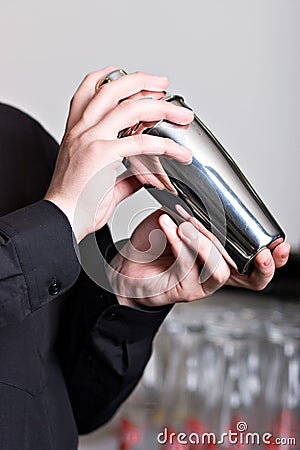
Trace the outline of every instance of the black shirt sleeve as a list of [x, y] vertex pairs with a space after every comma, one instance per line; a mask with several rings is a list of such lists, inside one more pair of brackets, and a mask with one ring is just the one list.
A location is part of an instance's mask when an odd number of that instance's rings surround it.
[[161, 324], [172, 307], [170, 306], [145, 310], [130, 307], [119, 304], [109, 285], [108, 279], [104, 280], [106, 260], [110, 259], [116, 251], [112, 242], [108, 228], [104, 227], [96, 233], [99, 249], [106, 256], [96, 265], [102, 274], [101, 284], [95, 282], [82, 270], [78, 280], [71, 290], [61, 331], [60, 344], [61, 360], [78, 430], [80, 434], [88, 433], [108, 421], [120, 405], [132, 391], [142, 375], [151, 354], [153, 339]]
[[1, 217], [0, 224], [0, 327], [23, 319], [29, 314], [49, 302], [56, 296], [65, 293], [74, 284], [80, 273], [80, 265], [74, 250], [73, 237], [69, 223], [66, 217], [53, 203], [42, 200], [31, 205]]
[[[109, 420], [121, 404], [133, 390], [140, 378], [151, 355], [153, 339], [159, 327], [170, 309], [169, 307], [153, 311], [144, 311], [114, 304], [105, 309], [98, 318], [86, 337], [84, 344], [78, 353], [75, 362], [64, 357], [63, 365], [66, 369], [66, 380], [77, 426], [80, 434], [87, 433], [97, 428]], [[70, 340], [72, 334], [67, 336]]]

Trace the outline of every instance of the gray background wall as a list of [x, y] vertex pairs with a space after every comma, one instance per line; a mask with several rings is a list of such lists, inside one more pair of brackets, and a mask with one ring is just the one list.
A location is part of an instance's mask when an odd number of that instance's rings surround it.
[[[227, 148], [286, 231], [294, 250], [298, 252], [300, 240], [299, 169], [300, 67], [299, 63], [300, 47], [299, 24], [300, 2], [296, 0], [187, 0], [183, 2], [171, 0], [144, 2], [134, 0], [123, 2], [85, 0], [41, 2], [36, 0], [18, 1], [0, 1], [0, 27], [1, 67], [0, 100], [17, 106], [34, 116], [59, 140], [62, 136], [69, 100], [80, 81], [87, 72], [112, 64], [131, 71], [140, 70], [167, 75], [171, 82], [170, 91], [180, 93]], [[153, 204], [143, 192], [118, 211], [122, 227], [114, 225], [113, 232], [116, 239], [128, 233], [128, 210], [132, 215], [141, 208]]]
[[[140, 70], [167, 75], [171, 82], [170, 91], [181, 93], [202, 119], [214, 132], [238, 163], [286, 231], [294, 249], [298, 250], [300, 239], [299, 186], [299, 152], [298, 135], [300, 111], [299, 21], [300, 5], [299, 0], [188, 0], [184, 2], [166, 0], [162, 1], [153, 0], [148, 3], [132, 0], [124, 2], [84, 1], [62, 1], [42, 2], [35, 0], [20, 1], [16, 0], [0, 1], [1, 68], [0, 99], [20, 107], [40, 120], [49, 131], [59, 140], [62, 134], [70, 97], [85, 74], [109, 64], [124, 67], [129, 71]], [[133, 200], [138, 209], [146, 201], [143, 194]], [[118, 239], [125, 231], [115, 226], [113, 232]]]
[[[167, 75], [171, 82], [170, 91], [181, 93], [202, 119], [207, 124], [233, 156], [286, 231], [294, 249], [298, 250], [300, 238], [299, 186], [299, 152], [298, 135], [300, 112], [299, 18], [300, 4], [297, 0], [198, 0], [181, 2], [152, 0], [148, 3], [131, 0], [125, 2], [83, 1], [63, 1], [41, 2], [36, 0], [18, 1], [1, 1], [0, 22], [1, 68], [0, 99], [20, 107], [40, 120], [59, 141], [62, 135], [70, 97], [85, 74], [109, 64], [123, 67], [129, 71], [140, 70]], [[133, 200], [138, 209], [146, 201], [144, 193]], [[117, 238], [125, 232], [115, 225], [113, 232]]]

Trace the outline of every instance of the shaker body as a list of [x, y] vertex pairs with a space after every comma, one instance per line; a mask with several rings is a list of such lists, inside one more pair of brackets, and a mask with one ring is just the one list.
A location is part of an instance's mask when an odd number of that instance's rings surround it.
[[[185, 220], [192, 215], [201, 222], [216, 238], [220, 244], [224, 247], [239, 273], [245, 273], [249, 268], [251, 262], [257, 253], [274, 242], [273, 246], [285, 239], [285, 234], [268, 209], [234, 161], [221, 144], [195, 114], [193, 122], [186, 126], [182, 126], [163, 120], [153, 124], [141, 123], [119, 132], [120, 138], [134, 134], [143, 133], [168, 138], [190, 149], [194, 155], [191, 164], [185, 165], [164, 156], [156, 157], [153, 165], [153, 158], [144, 155], [140, 156], [139, 166], [150, 173], [153, 181], [156, 176], [160, 186], [163, 178], [163, 187], [157, 188], [155, 182], [145, 186], [153, 197], [180, 220]], [[164, 96], [164, 101], [171, 102], [176, 105], [189, 108], [182, 97], [177, 95]], [[102, 84], [112, 81], [126, 74], [125, 70], [117, 69], [107, 75]], [[134, 166], [134, 157], [122, 160], [127, 169]], [[134, 173], [139, 177], [137, 169]]]
[[[154, 198], [176, 215], [179, 213], [178, 204], [185, 209], [188, 214], [192, 213], [218, 240], [225, 248], [228, 254], [236, 264], [237, 270], [241, 273], [246, 272], [251, 262], [258, 252], [280, 238], [285, 239], [285, 234], [263, 202], [234, 161], [216, 138], [195, 114], [193, 122], [187, 126], [181, 126], [163, 120], [149, 127], [143, 124], [127, 130], [122, 134], [144, 133], [171, 139], [191, 150], [193, 154], [192, 162], [188, 165], [183, 165], [172, 159], [163, 156], [159, 157], [161, 168], [159, 172], [163, 171], [173, 188], [169, 190], [168, 195], [153, 186], [148, 186], [148, 190]], [[188, 107], [181, 96], [173, 95], [164, 99], [179, 106]], [[147, 157], [143, 155], [143, 163], [147, 168]], [[130, 168], [130, 158], [123, 163]], [[149, 161], [149, 170], [153, 170], [151, 166]]]

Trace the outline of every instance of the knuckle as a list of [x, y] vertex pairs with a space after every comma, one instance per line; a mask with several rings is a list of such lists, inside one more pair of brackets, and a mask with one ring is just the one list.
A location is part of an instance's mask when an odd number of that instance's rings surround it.
[[80, 104], [80, 102], [81, 92], [79, 88], [73, 95], [72, 98], [71, 98], [69, 103], [70, 109], [74, 107], [75, 105]]
[[134, 74], [134, 75], [138, 77], [144, 77], [145, 75], [146, 74], [141, 71], [136, 71], [132, 73]]
[[99, 147], [99, 142], [97, 141], [91, 141], [93, 142], [89, 142], [86, 147], [87, 152], [93, 155], [93, 154], [98, 153]]
[[135, 76], [139, 79], [139, 83], [141, 83], [141, 88], [144, 89], [147, 87], [147, 80], [149, 76], [143, 72], [139, 71], [137, 71], [136, 73], [135, 71]]
[[81, 147], [87, 146], [91, 142], [91, 138], [89, 130], [84, 132], [77, 136], [78, 145]]
[[133, 107], [135, 103], [136, 102], [128, 98], [125, 98], [125, 99], [118, 103], [117, 108], [120, 111], [127, 111], [128, 109]]
[[69, 103], [69, 109], [73, 109], [72, 108], [76, 102], [76, 92], [70, 100]]
[[93, 112], [88, 110], [89, 109], [85, 109], [82, 113], [81, 118], [82, 119], [80, 119], [84, 127], [85, 128], [89, 128], [89, 124], [93, 116]]
[[69, 144], [78, 138], [78, 132], [77, 125], [76, 125], [70, 129], [65, 137], [65, 141], [68, 145]]
[[186, 293], [184, 297], [185, 302], [191, 302], [195, 300], [195, 295], [190, 291]]
[[174, 143], [174, 141], [172, 139], [168, 138], [165, 137], [165, 138], [160, 139], [164, 146], [167, 147], [173, 147]]
[[256, 291], [261, 291], [265, 288], [268, 283], [265, 280], [265, 282], [261, 280], [259, 281], [257, 281], [252, 284], [251, 289], [251, 290]]
[[83, 111], [81, 118], [81, 121], [84, 127], [85, 129], [86, 127], [89, 122], [89, 115], [87, 111], [85, 111], [87, 110]]
[[86, 82], [90, 81], [94, 76], [96, 72], [88, 72], [90, 73], [86, 74], [83, 81]]
[[258, 291], [260, 291], [264, 289], [269, 283], [273, 277], [274, 275], [274, 269], [271, 269], [271, 270], [264, 272], [266, 273], [261, 273], [256, 276], [253, 276], [251, 282], [251, 290]]
[[229, 279], [231, 275], [231, 272], [229, 267], [227, 265], [225, 271], [224, 269], [224, 274], [221, 281], [222, 281], [222, 285], [224, 285]]
[[165, 153], [169, 150], [171, 150], [174, 146], [174, 141], [172, 139], [168, 138], [159, 138], [157, 143], [159, 147], [164, 149]]
[[213, 277], [217, 284], [223, 286], [226, 282], [228, 279], [230, 275], [230, 271], [229, 268], [224, 268], [220, 269], [216, 268], [214, 274], [213, 272]]

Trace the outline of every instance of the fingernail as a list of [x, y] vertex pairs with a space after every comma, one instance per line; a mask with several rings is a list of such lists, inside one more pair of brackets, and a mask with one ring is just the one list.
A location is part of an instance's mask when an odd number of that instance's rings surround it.
[[194, 116], [193, 110], [192, 112], [190, 109], [189, 109], [185, 107], [179, 107], [179, 110], [186, 115], [193, 116]]
[[187, 222], [180, 224], [180, 230], [183, 236], [191, 240], [193, 240], [197, 238], [198, 234], [196, 230], [191, 223]]
[[192, 160], [193, 154], [191, 150], [183, 146], [180, 146], [180, 149], [183, 154], [184, 154], [185, 158], [186, 159], [191, 162], [192, 162]]
[[156, 75], [155, 74], [156, 77], [163, 81], [168, 81], [168, 78], [166, 76]]
[[176, 224], [173, 221], [168, 215], [164, 214], [163, 216], [162, 214], [162, 220], [165, 225], [169, 228], [173, 228], [172, 229], [176, 228]]
[[144, 96], [142, 97], [141, 97], [137, 100], [150, 100], [148, 99], [152, 100], [155, 98], [152, 96]]

